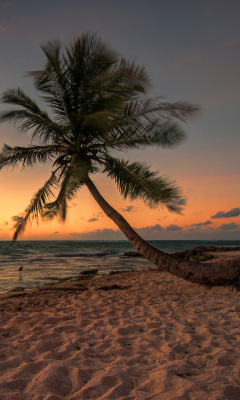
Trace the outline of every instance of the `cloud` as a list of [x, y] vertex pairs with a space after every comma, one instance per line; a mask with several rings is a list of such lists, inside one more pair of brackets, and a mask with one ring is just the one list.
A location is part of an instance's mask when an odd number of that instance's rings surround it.
[[240, 39], [239, 39], [232, 41], [228, 43], [227, 42], [227, 46], [232, 46], [240, 44]]
[[[210, 223], [212, 221], [207, 221], [191, 226], [187, 225], [183, 227], [173, 224], [163, 228], [161, 225], [157, 224], [140, 228], [132, 227], [144, 240], [162, 240], [172, 238], [176, 238], [186, 240], [197, 240], [201, 239], [206, 240], [206, 239], [213, 240], [223, 240], [227, 238], [229, 239], [236, 240], [236, 236], [240, 230], [240, 226], [234, 222], [227, 224], [223, 224], [217, 228], [213, 228]], [[92, 231], [84, 233], [80, 233], [74, 232], [70, 233], [70, 238], [77, 240], [127, 240], [123, 233], [119, 230], [110, 229], [104, 228], [106, 229], [96, 229]]]
[[3, 23], [0, 23], [0, 32], [6, 31], [7, 29], [11, 28], [12, 24], [6, 26], [5, 27]]
[[227, 224], [222, 224], [219, 228], [219, 229], [226, 230], [230, 230], [237, 229], [240, 225], [239, 225], [234, 222]]
[[5, 3], [1, 5], [0, 9], [15, 5], [16, 4], [18, 0], [14, 0], [6, 2]]
[[164, 229], [167, 231], [178, 231], [182, 230], [182, 227], [172, 224], [168, 226]]
[[[126, 238], [120, 230], [115, 230], [106, 228], [104, 229], [97, 229], [93, 231], [85, 233], [70, 233], [70, 236], [74, 237], [75, 239], [90, 240], [114, 240], [125, 239], [126, 241]], [[164, 228], [162, 227], [158, 224], [157, 224], [153, 226], [149, 226], [138, 229], [137, 228], [133, 228], [138, 234], [143, 236], [144, 237], [149, 239], [157, 235], [161, 232], [164, 232]]]
[[121, 208], [122, 211], [127, 212], [131, 212], [134, 207], [135, 206], [129, 205], [131, 206], [127, 206], [126, 208]]
[[126, 239], [125, 237], [120, 230], [116, 230], [104, 228], [103, 230], [97, 229], [95, 231], [84, 233], [79, 233], [73, 232], [75, 233], [70, 233], [70, 236], [72, 236], [76, 239], [81, 240], [113, 240]]
[[54, 232], [54, 233], [49, 236], [54, 236], [60, 233], [57, 231]]
[[156, 219], [159, 221], [162, 220], [169, 218], [169, 216], [164, 216]]
[[[85, 233], [77, 233], [75, 232], [69, 234], [76, 239], [83, 240], [112, 240], [127, 239], [120, 230], [116, 230], [110, 229], [104, 228], [106, 229], [97, 229], [93, 231]], [[156, 225], [139, 228], [132, 227], [140, 236], [146, 239], [158, 239], [162, 234], [164, 237], [164, 232], [168, 231], [172, 231], [174, 232], [183, 230], [182, 228], [176, 225], [170, 225], [169, 227], [165, 228], [158, 224], [154, 224]]]
[[[74, 237], [75, 239], [90, 240], [113, 240], [126, 239], [126, 238], [120, 230], [115, 230], [106, 228], [104, 229], [97, 229], [93, 231], [85, 233], [75, 233], [77, 232], [70, 233], [70, 236]], [[161, 232], [164, 232], [164, 228], [162, 227], [158, 224], [157, 224], [153, 226], [149, 226], [138, 229], [137, 228], [133, 228], [138, 234], [144, 236], [142, 237], [150, 238], [153, 236], [155, 236]]]
[[138, 234], [143, 235], [149, 234], [152, 233], [158, 233], [163, 231], [164, 229], [161, 225], [157, 224], [153, 226], [149, 226], [141, 228], [134, 228]]
[[213, 223], [209, 220], [207, 220], [207, 221], [195, 224], [190, 225], [193, 227], [201, 227], [210, 225]]
[[221, 211], [217, 212], [215, 215], [211, 216], [211, 219], [226, 218], [236, 217], [240, 215], [240, 208], [235, 208], [231, 209], [231, 210], [227, 212]]
[[178, 68], [180, 66], [188, 64], [192, 64], [196, 63], [199, 59], [198, 57], [188, 57], [190, 58], [186, 58], [181, 60], [174, 65], [174, 68]]
[[91, 218], [86, 221], [88, 222], [93, 222], [98, 221], [98, 218]]

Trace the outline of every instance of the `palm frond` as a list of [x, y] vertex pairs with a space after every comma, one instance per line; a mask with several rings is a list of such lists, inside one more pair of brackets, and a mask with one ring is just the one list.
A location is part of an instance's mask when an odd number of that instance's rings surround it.
[[16, 241], [19, 235], [23, 233], [25, 229], [27, 224], [33, 222], [34, 220], [38, 222], [39, 216], [41, 215], [44, 206], [46, 202], [53, 194], [52, 189], [56, 187], [57, 181], [56, 171], [54, 171], [49, 179], [45, 183], [42, 188], [39, 189], [34, 195], [30, 203], [23, 213], [22, 215], [13, 217], [14, 222], [15, 220], [14, 229], [15, 231], [12, 239], [12, 243]]
[[132, 149], [142, 149], [148, 146], [152, 146], [165, 148], [166, 147], [171, 148], [175, 147], [181, 143], [185, 140], [185, 134], [179, 125], [170, 121], [157, 121], [146, 124], [144, 129], [140, 124], [136, 123], [130, 127], [129, 131], [132, 130], [133, 134], [132, 135], [126, 134], [126, 129], [124, 132], [119, 138], [105, 143], [105, 147], [106, 147], [110, 150], [126, 151]]
[[114, 115], [122, 115], [122, 111], [124, 108], [126, 101], [145, 92], [150, 85], [150, 80], [144, 67], [141, 67], [133, 62], [128, 62], [124, 59], [121, 59], [118, 63], [114, 63], [111, 67], [106, 70], [101, 72], [87, 80], [87, 85], [82, 93], [81, 102], [83, 106], [82, 110], [83, 114], [93, 114], [103, 110], [113, 114]]
[[166, 178], [157, 177], [157, 172], [151, 172], [145, 164], [137, 162], [131, 163], [131, 164], [127, 161], [107, 156], [105, 167], [103, 171], [108, 176], [114, 179], [120, 192], [124, 198], [129, 198], [133, 200], [140, 198], [151, 208], [167, 205], [177, 199], [181, 199], [179, 188], [174, 183]]
[[127, 102], [123, 111], [123, 114], [115, 115], [114, 125], [112, 127], [112, 133], [115, 141], [117, 139], [128, 138], [137, 133], [139, 136], [145, 133], [145, 130], [152, 124], [162, 123], [166, 121], [172, 120], [173, 117], [182, 121], [186, 121], [186, 119], [194, 115], [199, 109], [199, 107], [185, 102], [169, 103], [159, 102], [159, 98], [148, 98], [146, 99], [139, 99]]
[[36, 88], [44, 94], [43, 99], [48, 102], [51, 107], [55, 112], [58, 122], [65, 124], [70, 124], [70, 115], [71, 111], [70, 102], [70, 94], [67, 79], [67, 70], [65, 67], [64, 62], [60, 54], [61, 44], [59, 41], [50, 41], [41, 46], [47, 58], [47, 63], [45, 69], [41, 71], [32, 71], [27, 73], [34, 78], [34, 84]]
[[110, 97], [115, 96], [123, 97], [125, 101], [131, 99], [140, 94], [145, 94], [147, 90], [151, 87], [151, 81], [147, 72], [145, 68], [137, 64], [133, 61], [128, 61], [124, 58], [121, 58], [118, 63], [113, 66], [102, 78], [106, 93], [109, 93]]
[[20, 164], [24, 167], [25, 166], [31, 166], [37, 162], [41, 163], [45, 163], [53, 158], [59, 150], [59, 148], [57, 145], [41, 146], [36, 146], [20, 147], [18, 146], [12, 147], [6, 144], [4, 144], [2, 151], [0, 154], [0, 169], [6, 166], [10, 166], [14, 167]]
[[37, 89], [44, 93], [43, 99], [47, 101], [58, 117], [58, 122], [63, 123], [67, 121], [73, 127], [73, 123], [77, 114], [81, 111], [85, 115], [87, 109], [89, 110], [90, 99], [95, 97], [91, 94], [93, 86], [96, 86], [96, 81], [99, 75], [117, 61], [116, 53], [109, 49], [107, 45], [93, 35], [87, 33], [78, 38], [69, 46], [65, 48], [65, 53], [60, 54], [60, 50], [61, 44], [57, 41], [49, 42], [42, 47], [47, 59], [47, 65], [43, 71], [30, 72], [29, 75], [33, 76], [35, 85]]
[[40, 109], [35, 102], [28, 97], [21, 89], [19, 89], [6, 91], [1, 98], [4, 103], [9, 104], [20, 105], [24, 109], [13, 110], [0, 113], [0, 122], [11, 122], [15, 124], [20, 131], [26, 133], [28, 130], [33, 129], [32, 138], [38, 137], [42, 142], [47, 142], [51, 139], [56, 142], [60, 138], [67, 137], [66, 128], [59, 125], [53, 121], [52, 121], [47, 112]]
[[41, 114], [41, 111], [34, 100], [33, 100], [28, 96], [27, 96], [21, 88], [18, 88], [14, 89], [9, 89], [8, 91], [4, 92], [1, 98], [1, 101], [6, 104], [8, 104], [19, 105], [32, 112], [37, 114]]
[[69, 168], [65, 173], [62, 182], [59, 193], [57, 197], [53, 202], [45, 204], [43, 212], [43, 218], [48, 220], [52, 220], [58, 217], [60, 221], [64, 222], [66, 218], [67, 212], [67, 201], [72, 200], [75, 196], [77, 191], [84, 183], [73, 177], [73, 168]]

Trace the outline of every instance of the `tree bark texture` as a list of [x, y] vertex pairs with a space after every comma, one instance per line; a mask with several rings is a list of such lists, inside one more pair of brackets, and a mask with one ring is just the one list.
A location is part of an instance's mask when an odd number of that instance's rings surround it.
[[170, 255], [160, 251], [149, 244], [137, 234], [125, 219], [113, 208], [112, 208], [102, 196], [89, 177], [85, 182], [85, 183], [91, 193], [101, 208], [109, 218], [111, 218], [130, 242], [142, 256], [157, 266], [162, 270], [170, 273], [181, 278], [194, 283], [203, 284], [207, 286], [226, 285], [232, 285], [240, 289], [240, 258], [236, 260], [228, 260], [216, 263], [205, 263], [201, 264], [188, 261], [182, 261], [177, 259]]

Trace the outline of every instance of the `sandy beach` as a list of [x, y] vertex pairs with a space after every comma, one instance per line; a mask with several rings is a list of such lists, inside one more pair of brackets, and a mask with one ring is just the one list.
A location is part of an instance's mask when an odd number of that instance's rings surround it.
[[135, 399], [188, 400], [240, 400], [240, 293], [234, 289], [222, 287], [208, 288], [187, 282], [155, 269], [145, 271], [127, 272], [89, 279], [84, 281], [67, 282], [54, 285], [0, 296], [0, 400], [46, 400], [117, 399], [131, 400]]

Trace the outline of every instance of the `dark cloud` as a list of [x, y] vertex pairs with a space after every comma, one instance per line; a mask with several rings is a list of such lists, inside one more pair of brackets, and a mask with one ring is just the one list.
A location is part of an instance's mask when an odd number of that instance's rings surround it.
[[92, 218], [91, 218], [86, 221], [88, 222], [93, 222], [98, 221], [98, 218], [94, 218], [96, 217]]
[[157, 218], [158, 221], [163, 220], [169, 218], [168, 216], [164, 216], [160, 218]]
[[[99, 218], [103, 217], [103, 212], [100, 211], [100, 212], [96, 214], [94, 213], [92, 217], [87, 220], [87, 222], [95, 222], [99, 220]], [[80, 218], [83, 219], [85, 218]]]
[[157, 224], [153, 226], [149, 226], [137, 229], [138, 228], [134, 228], [138, 234], [143, 235], [151, 233], [158, 233], [163, 231], [164, 229], [161, 225]]
[[[119, 230], [108, 229], [106, 228], [104, 229], [97, 229], [93, 231], [85, 233], [70, 233], [70, 235], [77, 239], [88, 240], [113, 240], [126, 239], [122, 232]], [[165, 228], [158, 224], [154, 224], [156, 225], [139, 228], [132, 227], [138, 234], [144, 238], [149, 239], [155, 239], [159, 238], [162, 233], [164, 235], [164, 231], [172, 231], [174, 232], [183, 230], [182, 228], [176, 225], [171, 225]]]
[[213, 223], [209, 220], [207, 220], [207, 221], [195, 224], [190, 225], [193, 227], [199, 227], [211, 225]]
[[240, 215], [240, 208], [235, 208], [231, 209], [231, 210], [227, 212], [221, 211], [217, 212], [215, 215], [211, 216], [211, 219], [226, 218], [236, 217]]
[[0, 9], [15, 5], [16, 4], [18, 0], [11, 0], [13, 1], [8, 1], [4, 3], [0, 6]]
[[239, 225], [234, 222], [227, 224], [222, 224], [219, 228], [219, 229], [226, 230], [232, 230], [237, 229], [240, 225]]
[[57, 231], [54, 232], [54, 233], [49, 236], [54, 236], [60, 233]]
[[165, 228], [165, 230], [170, 231], [178, 231], [182, 230], [182, 227], [172, 224], [168, 226]]
[[2, 32], [7, 30], [13, 26], [11, 24], [6, 26], [2, 23], [0, 23], [0, 32]]
[[131, 212], [134, 207], [135, 206], [129, 205], [131, 206], [127, 206], [126, 208], [121, 208], [122, 211], [127, 212]]
[[225, 46], [232, 46], [239, 45], [240, 44], [240, 40], [239, 39], [235, 39], [237, 40], [234, 40], [226, 44], [228, 45]]

